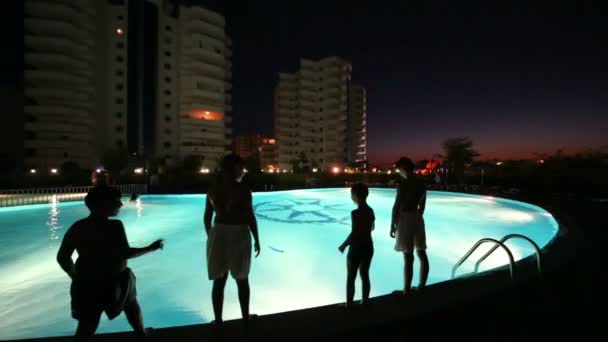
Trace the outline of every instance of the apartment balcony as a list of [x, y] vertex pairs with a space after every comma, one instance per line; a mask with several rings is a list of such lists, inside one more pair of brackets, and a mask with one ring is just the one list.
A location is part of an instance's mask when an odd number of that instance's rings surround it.
[[207, 146], [179, 146], [180, 155], [184, 156], [191, 155], [195, 155], [204, 156], [210, 160], [207, 161], [214, 161], [215, 157], [223, 155], [225, 151], [225, 146], [223, 143], [222, 146], [217, 146], [213, 147]]
[[183, 62], [183, 73], [195, 77], [205, 77], [215, 79], [220, 82], [224, 82], [226, 79], [226, 74], [225, 69], [217, 65], [210, 64], [205, 62], [189, 58]]
[[211, 25], [213, 25], [222, 30], [225, 26], [225, 19], [222, 15], [199, 6], [193, 6], [189, 7], [185, 7], [181, 8], [182, 14], [184, 19], [191, 21], [195, 21], [200, 20], [204, 21]]
[[68, 22], [48, 19], [32, 18], [27, 18], [24, 20], [26, 33], [38, 36], [59, 37], [70, 39], [80, 44], [87, 45], [91, 48], [93, 47], [92, 41], [88, 40], [88, 32], [81, 29], [83, 28]]
[[73, 6], [68, 3], [64, 3], [58, 2], [50, 3], [43, 1], [29, 0], [25, 2], [25, 12], [28, 17], [39, 18], [47, 18], [60, 21], [78, 23], [83, 13]]
[[184, 35], [189, 38], [193, 34], [199, 34], [207, 36], [220, 42], [224, 44], [226, 40], [226, 35], [224, 29], [219, 27], [200, 20], [192, 19], [193, 20], [186, 21], [183, 27], [185, 28]]
[[26, 65], [30, 65], [35, 68], [27, 71], [37, 71], [37, 69], [56, 69], [68, 74], [80, 75], [80, 70], [89, 68], [89, 64], [73, 56], [62, 54], [64, 53], [50, 52], [28, 52], [25, 56], [24, 61]]
[[37, 132], [47, 132], [56, 134], [62, 132], [66, 132], [71, 135], [77, 132], [83, 132], [89, 135], [96, 125], [92, 120], [82, 121], [73, 121], [69, 122], [55, 121], [49, 121], [30, 122], [26, 122], [24, 125], [25, 130], [29, 130]]
[[190, 57], [194, 60], [209, 64], [220, 67], [221, 67], [223, 71], [227, 64], [224, 56], [214, 51], [196, 47], [185, 48], [184, 54]]
[[61, 140], [56, 137], [44, 139], [34, 139], [32, 140], [28, 139], [24, 140], [24, 148], [30, 148], [45, 151], [50, 151], [54, 150], [61, 151], [62, 156], [64, 151], [73, 152], [80, 151], [84, 154], [90, 152], [90, 147], [93, 140], [92, 136], [90, 134], [85, 136], [75, 136], [77, 135], [70, 136], [70, 140]]
[[24, 39], [25, 45], [25, 55], [40, 55], [44, 57], [58, 55], [67, 56], [77, 61], [83, 61], [86, 63], [90, 63], [94, 57], [92, 49], [83, 45], [80, 41], [68, 39], [63, 37], [37, 36], [26, 34]]
[[68, 106], [45, 104], [38, 104], [34, 105], [24, 105], [24, 113], [35, 116], [41, 122], [48, 120], [55, 120], [70, 121], [74, 120], [81, 121], [85, 121], [92, 120], [91, 113], [85, 110], [72, 108]]
[[[24, 76], [26, 84], [34, 84], [38, 86], [42, 86], [47, 85], [51, 87], [71, 88], [77, 90], [81, 90], [88, 85], [86, 79], [70, 74], [66, 71], [50, 71], [42, 69], [43, 70], [27, 70]], [[90, 92], [90, 87], [88, 87], [87, 92]]]

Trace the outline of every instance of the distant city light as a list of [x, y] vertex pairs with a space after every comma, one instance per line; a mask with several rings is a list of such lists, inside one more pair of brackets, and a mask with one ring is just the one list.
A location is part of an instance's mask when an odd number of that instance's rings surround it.
[[391, 170], [389, 170], [388, 169], [387, 174], [391, 174]]
[[96, 171], [96, 173], [101, 173], [102, 171], [102, 169], [101, 168], [97, 168]]
[[142, 174], [144, 171], [144, 169], [142, 168], [135, 168], [134, 171], [135, 174]]
[[124, 34], [124, 30], [121, 28], [117, 28], [116, 30], [116, 34], [118, 35], [122, 35]]
[[536, 162], [539, 164], [543, 164], [544, 162], [544, 160], [542, 159], [540, 159]]
[[338, 167], [333, 167], [332, 170], [333, 173], [336, 174], [340, 173], [340, 168]]
[[30, 174], [36, 174], [37, 170], [35, 169], [30, 169], [29, 173], [30, 171]]
[[499, 166], [503, 164], [503, 163], [504, 162], [500, 161], [495, 163], [497, 164], [495, 165]]
[[273, 173], [276, 171], [273, 169], [269, 169], [268, 171], [269, 173]]
[[373, 168], [372, 171], [372, 172], [376, 173], [374, 172], [377, 172], [377, 168]]
[[318, 169], [317, 168], [313, 168], [312, 171], [313, 173], [317, 173], [318, 171]]
[[207, 168], [201, 168], [200, 171], [200, 173], [205, 174], [207, 174], [211, 171]]
[[205, 114], [208, 115], [211, 113], [209, 111], [205, 111]]
[[245, 167], [243, 170], [244, 173], [248, 173], [249, 172]]
[[51, 168], [53, 169], [50, 169], [51, 174], [57, 174], [58, 172], [59, 171], [55, 168]]

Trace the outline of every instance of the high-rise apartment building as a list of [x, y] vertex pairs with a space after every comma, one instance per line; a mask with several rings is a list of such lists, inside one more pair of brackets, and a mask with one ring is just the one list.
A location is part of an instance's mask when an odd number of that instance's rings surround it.
[[367, 149], [366, 100], [366, 91], [364, 87], [354, 84], [349, 85], [348, 102], [348, 117], [347, 122], [348, 132], [347, 137], [348, 159], [351, 164], [357, 167], [367, 167]]
[[71, 160], [83, 165], [91, 166], [96, 155], [98, 126], [96, 108], [99, 95], [96, 88], [98, 77], [98, 59], [96, 39], [99, 34], [95, 22], [95, 4], [91, 1], [55, 1], [33, 0], [24, 3], [24, 43], [25, 47], [24, 64], [24, 134], [23, 139], [24, 157], [24, 165], [46, 169], [59, 167], [63, 162]]
[[261, 169], [266, 170], [273, 170], [277, 169], [278, 163], [278, 157], [276, 139], [271, 137], [264, 136], [260, 134], [251, 134], [247, 135], [240, 135], [235, 137], [235, 151], [240, 157], [245, 159], [252, 158], [259, 160]]
[[299, 71], [293, 74], [281, 73], [275, 93], [275, 128], [278, 146], [278, 163], [281, 170], [291, 170], [294, 166], [304, 164], [311, 168], [329, 168], [362, 165], [365, 160], [365, 128], [360, 125], [365, 126], [365, 91], [360, 87], [351, 84], [351, 66], [349, 62], [339, 57], [329, 57], [316, 61], [301, 59]]
[[111, 148], [122, 148], [146, 158], [158, 158], [178, 162], [189, 156], [197, 156], [210, 167], [227, 151], [231, 142], [230, 116], [231, 42], [225, 33], [225, 21], [221, 15], [198, 6], [182, 5], [180, 1], [160, 0], [149, 1], [121, 0], [29, 0], [24, 3], [24, 66], [23, 143], [23, 165], [27, 168], [46, 170], [60, 167], [65, 161], [75, 161], [82, 167], [96, 167], [104, 150]]
[[230, 149], [232, 132], [230, 127], [231, 119], [231, 40], [225, 32], [225, 20], [223, 16], [198, 6], [175, 6], [168, 0], [160, 9], [158, 39], [158, 119], [156, 125], [156, 154], [160, 157], [178, 161], [190, 156], [198, 157], [205, 167], [213, 168], [218, 160]]

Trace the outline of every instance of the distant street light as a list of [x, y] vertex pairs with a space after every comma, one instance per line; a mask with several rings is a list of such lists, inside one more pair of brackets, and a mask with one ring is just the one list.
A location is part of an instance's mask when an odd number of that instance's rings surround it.
[[58, 172], [59, 171], [55, 168], [51, 168], [53, 169], [50, 169], [50, 173], [53, 174], [57, 174]]
[[143, 168], [135, 168], [134, 171], [135, 174], [143, 174], [144, 170]]
[[36, 174], [37, 170], [35, 169], [30, 169], [30, 174]]

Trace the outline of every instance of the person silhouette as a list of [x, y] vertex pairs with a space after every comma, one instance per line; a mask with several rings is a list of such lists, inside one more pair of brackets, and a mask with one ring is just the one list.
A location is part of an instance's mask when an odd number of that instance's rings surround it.
[[351, 189], [351, 198], [358, 208], [351, 212], [351, 220], [352, 230], [345, 241], [339, 246], [339, 250], [342, 254], [347, 246], [349, 249], [347, 259], [347, 295], [346, 308], [352, 308], [355, 290], [355, 281], [358, 271], [362, 281], [362, 304], [368, 304], [371, 284], [370, 283], [369, 271], [374, 250], [371, 233], [374, 229], [375, 214], [373, 210], [366, 202], [369, 192], [367, 186], [361, 183], [355, 183]]
[[251, 235], [254, 240], [254, 249], [257, 257], [260, 252], [260, 247], [257, 223], [253, 208], [251, 191], [242, 181], [245, 172], [242, 158], [234, 154], [230, 154], [223, 158], [216, 181], [211, 185], [207, 195], [204, 216], [204, 226], [208, 237], [206, 247], [208, 278], [213, 281], [212, 300], [215, 319], [212, 323], [219, 325], [223, 322], [223, 309], [224, 289], [229, 272], [236, 281], [238, 289], [238, 295], [243, 321], [247, 325], [250, 319], [249, 309], [250, 293], [248, 278], [251, 261]]
[[428, 257], [426, 253], [426, 240], [425, 225], [423, 216], [426, 203], [426, 191], [424, 183], [414, 173], [415, 164], [408, 158], [402, 157], [395, 164], [396, 169], [401, 177], [398, 183], [395, 202], [392, 211], [392, 217], [390, 231], [390, 236], [396, 239], [395, 250], [404, 253], [404, 287], [402, 291], [403, 294], [410, 294], [412, 289], [411, 285], [413, 276], [413, 265], [414, 259], [413, 250], [415, 248], [420, 261], [420, 276], [418, 289], [422, 289], [426, 286], [429, 270], [429, 264]]
[[[74, 223], [67, 231], [63, 238], [57, 256], [57, 260], [60, 266], [72, 280], [70, 292], [72, 317], [78, 321], [75, 337], [77, 341], [86, 341], [96, 332], [103, 311], [111, 321], [124, 311], [128, 321], [139, 338], [147, 334], [144, 328], [142, 312], [136, 296], [136, 282], [134, 274], [127, 266], [127, 260], [163, 248], [163, 240], [157, 240], [145, 248], [134, 248], [129, 245], [122, 221], [108, 218], [117, 215], [122, 205], [120, 192], [114, 188], [103, 185], [92, 188], [85, 197], [85, 203], [90, 211], [89, 216]], [[71, 260], [74, 250], [79, 254], [75, 263]]]

